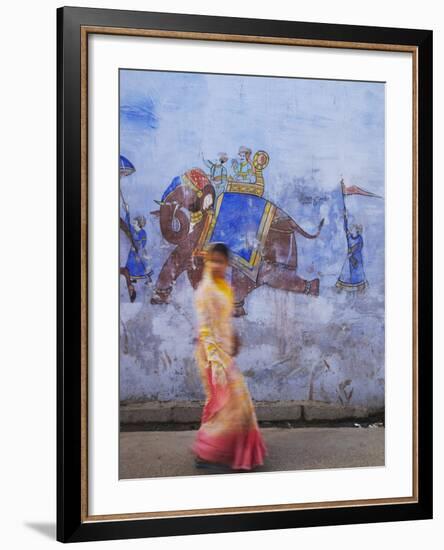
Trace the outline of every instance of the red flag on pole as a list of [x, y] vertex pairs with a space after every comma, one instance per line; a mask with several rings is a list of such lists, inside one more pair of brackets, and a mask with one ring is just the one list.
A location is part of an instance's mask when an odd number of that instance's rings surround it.
[[382, 197], [374, 193], [365, 190], [355, 185], [347, 186], [342, 182], [341, 183], [342, 187], [342, 191], [344, 195], [361, 195], [365, 196], [378, 198], [382, 198]]

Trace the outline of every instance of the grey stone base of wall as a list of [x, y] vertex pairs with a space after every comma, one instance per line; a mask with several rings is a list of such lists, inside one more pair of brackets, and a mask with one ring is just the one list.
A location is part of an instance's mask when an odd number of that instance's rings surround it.
[[[364, 407], [345, 406], [340, 404], [333, 404], [315, 401], [294, 401], [262, 402], [258, 401], [254, 403], [258, 420], [262, 422], [312, 422], [327, 421], [331, 422], [349, 420], [363, 420], [372, 418], [383, 419], [385, 409], [372, 409]], [[147, 424], [183, 424], [199, 422], [201, 418], [203, 403], [198, 401], [188, 402], [171, 401], [164, 402], [122, 403], [120, 407], [120, 423], [124, 425]]]

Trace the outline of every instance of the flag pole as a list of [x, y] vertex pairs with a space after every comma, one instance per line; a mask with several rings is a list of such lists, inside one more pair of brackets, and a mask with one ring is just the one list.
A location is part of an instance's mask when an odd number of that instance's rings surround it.
[[121, 198], [125, 207], [127, 206], [127, 204], [123, 195], [122, 191], [120, 187], [120, 186], [119, 184], [119, 189]]
[[[120, 216], [120, 227], [124, 232], [130, 240], [131, 244], [137, 253], [138, 253], [138, 247], [135, 242], [130, 228], [126, 222], [127, 221], [123, 220]], [[126, 202], [119, 184], [119, 189], [120, 195], [124, 205], [126, 211], [128, 205]]]
[[341, 191], [343, 207], [343, 214], [346, 215], [347, 213], [345, 199], [344, 188], [345, 186], [343, 177], [341, 176], [340, 184], [341, 186]]

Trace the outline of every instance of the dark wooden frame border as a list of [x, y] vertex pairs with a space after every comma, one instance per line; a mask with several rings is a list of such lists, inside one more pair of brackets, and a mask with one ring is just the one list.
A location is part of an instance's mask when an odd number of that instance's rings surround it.
[[[432, 484], [432, 165], [432, 31], [326, 24], [83, 8], [58, 8], [57, 13], [57, 128], [58, 138], [57, 161], [58, 199], [57, 252], [58, 256], [57, 323], [58, 364], [57, 379], [57, 540], [67, 542], [267, 529], [421, 519], [432, 518], [433, 501]], [[104, 516], [89, 516], [87, 505], [87, 265], [87, 93], [87, 33], [113, 34], [329, 47], [412, 52], [413, 82], [413, 240], [413, 326], [414, 330], [413, 399], [413, 497], [325, 503], [306, 503], [298, 505], [264, 506]]]

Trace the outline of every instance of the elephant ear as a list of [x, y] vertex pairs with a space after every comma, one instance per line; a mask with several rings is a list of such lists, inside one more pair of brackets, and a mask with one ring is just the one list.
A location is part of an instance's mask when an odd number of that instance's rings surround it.
[[204, 187], [202, 191], [199, 195], [195, 193], [191, 196], [190, 194], [191, 200], [188, 201], [187, 208], [189, 211], [193, 213], [208, 209], [214, 205], [215, 197], [215, 192], [214, 188], [210, 183]]
[[[207, 210], [210, 207], [214, 207], [215, 201], [215, 190], [212, 184], [207, 184], [204, 188], [202, 192], [202, 196], [200, 200], [199, 210], [203, 210], [205, 204], [209, 203], [209, 206], [206, 207]], [[208, 196], [211, 196], [211, 201], [209, 200]]]

